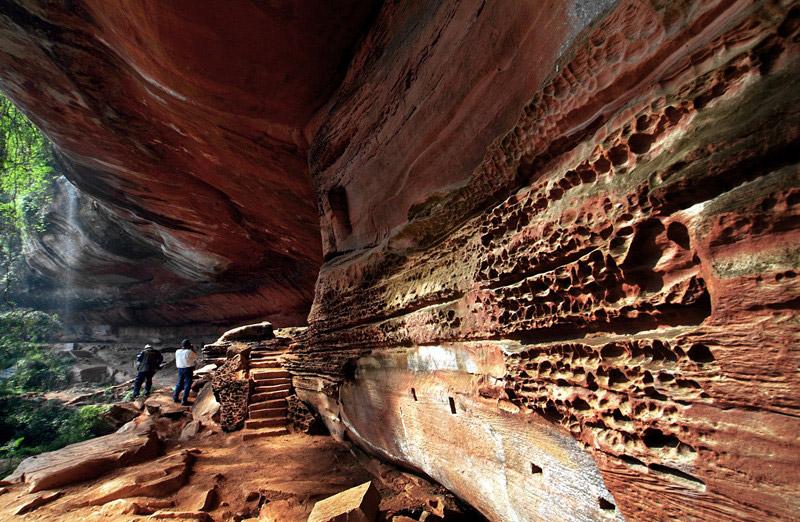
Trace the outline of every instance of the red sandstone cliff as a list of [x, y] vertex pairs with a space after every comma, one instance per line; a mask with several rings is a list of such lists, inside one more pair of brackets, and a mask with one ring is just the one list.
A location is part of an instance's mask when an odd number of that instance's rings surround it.
[[[321, 256], [316, 209], [306, 161], [308, 146], [302, 130], [338, 84], [373, 7], [369, 0], [326, 4], [304, 1], [266, 5], [243, 0], [225, 2], [188, 0], [135, 2], [99, 0], [56, 2], [20, 1], [5, 2], [0, 10], [0, 86], [55, 143], [68, 177], [86, 194], [104, 207], [130, 236], [149, 245], [166, 271], [128, 293], [149, 295], [149, 306], [130, 307], [125, 300], [91, 310], [90, 321], [174, 323], [210, 321], [227, 323], [271, 315], [279, 324], [297, 324], [305, 321]], [[106, 261], [102, 271], [126, 275], [125, 259]], [[98, 264], [89, 258], [82, 275], [90, 279]]]
[[425, 471], [495, 520], [699, 519], [716, 520], [792, 519], [798, 516], [798, 296], [800, 91], [798, 87], [800, 10], [795, 3], [713, 1], [649, 2], [623, 1], [570, 44], [558, 22], [569, 17], [558, 9], [506, 12], [507, 3], [452, 2], [420, 14], [412, 6], [385, 6], [323, 117], [325, 123], [312, 142], [310, 162], [323, 212], [322, 229], [329, 258], [320, 273], [306, 341], [295, 361], [299, 394], [317, 403], [333, 429], [393, 461]]
[[[162, 13], [122, 11], [112, 2], [79, 2], [75, 13], [24, 1], [10, 4], [0, 18], [1, 82], [61, 147], [77, 185], [114, 209], [125, 229], [161, 247], [177, 274], [231, 288], [253, 277], [265, 292], [210, 293], [191, 317], [214, 320], [277, 306], [301, 310], [306, 295], [324, 254], [307, 330], [290, 363], [299, 396], [317, 405], [332, 431], [391, 461], [427, 473], [494, 520], [796, 519], [798, 515], [798, 320], [800, 219], [798, 165], [800, 8], [796, 2], [752, 1], [484, 2], [466, 1], [385, 3], [368, 24], [368, 5], [326, 14], [304, 3], [291, 39], [276, 13], [231, 8], [243, 27], [225, 53], [217, 36], [226, 26], [205, 10], [176, 3]], [[352, 57], [343, 77], [329, 62]], [[323, 249], [316, 245], [315, 189]], [[170, 304], [169, 318], [187, 313], [179, 302]], [[272, 55], [257, 45], [266, 33]]]

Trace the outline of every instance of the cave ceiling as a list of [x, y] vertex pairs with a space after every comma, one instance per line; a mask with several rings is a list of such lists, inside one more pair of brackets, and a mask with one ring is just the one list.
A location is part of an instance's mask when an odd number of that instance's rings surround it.
[[[317, 207], [307, 167], [308, 135], [314, 131], [312, 117], [337, 87], [376, 6], [374, 1], [318, 2], [312, 0], [281, 2], [226, 1], [224, 10], [216, 0], [141, 1], [132, 9], [129, 2], [113, 0], [46, 2], [20, 0], [4, 3], [0, 13], [0, 86], [53, 141], [65, 174], [110, 224], [140, 244], [144, 253], [120, 251], [84, 257], [79, 266], [71, 266], [84, 288], [108, 284], [95, 275], [124, 274], [126, 286], [110, 288], [118, 301], [86, 304], [86, 316], [95, 322], [179, 323], [201, 321], [233, 322], [253, 317], [271, 317], [279, 323], [303, 322], [313, 296], [314, 283], [322, 258]], [[62, 239], [56, 234], [42, 241], [49, 247], [34, 255], [31, 264], [46, 276], [43, 284], [57, 286], [58, 268], [70, 263], [58, 258]], [[73, 291], [72, 299], [93, 303], [87, 292]], [[81, 216], [90, 213], [83, 202]]]

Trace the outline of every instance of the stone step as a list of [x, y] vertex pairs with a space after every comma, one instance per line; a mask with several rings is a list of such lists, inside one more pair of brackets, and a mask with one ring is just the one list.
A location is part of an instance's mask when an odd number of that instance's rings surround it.
[[291, 390], [291, 383], [280, 383], [278, 384], [267, 384], [265, 385], [257, 384], [254, 389], [254, 393], [266, 393], [276, 391]]
[[280, 408], [284, 408], [288, 405], [285, 398], [279, 398], [281, 399], [276, 399], [259, 402], [251, 402], [248, 408], [250, 413], [257, 411], [265, 409]]
[[282, 378], [275, 379], [258, 379], [254, 380], [255, 386], [259, 387], [270, 386], [291, 386], [292, 382], [290, 379]]
[[290, 432], [284, 427], [280, 427], [276, 428], [267, 428], [259, 430], [249, 430], [243, 431], [242, 438], [245, 441], [265, 437], [272, 437], [286, 435]]
[[[283, 359], [273, 358], [250, 358], [250, 365], [256, 364], [267, 363], [275, 363], [280, 365]], [[267, 368], [281, 368], [281, 365], [276, 367], [264, 367]], [[254, 367], [258, 369], [258, 366]]]
[[281, 408], [270, 408], [251, 411], [249, 415], [249, 419], [274, 419], [279, 418], [285, 420], [288, 412], [288, 408], [285, 407]]
[[290, 378], [291, 376], [289, 372], [283, 369], [277, 369], [279, 368], [271, 369], [261, 369], [251, 372], [251, 376], [255, 379], [263, 379], [286, 378]]
[[276, 360], [275, 361], [269, 360], [257, 360], [250, 362], [250, 369], [276, 368], [280, 368], [281, 366], [280, 362]]
[[254, 403], [277, 399], [281, 399], [290, 396], [290, 390], [282, 390], [284, 391], [279, 391], [263, 393], [253, 394], [250, 400]]
[[281, 417], [279, 418], [266, 418], [247, 420], [245, 422], [245, 429], [258, 429], [270, 427], [278, 427], [286, 425], [286, 417]]

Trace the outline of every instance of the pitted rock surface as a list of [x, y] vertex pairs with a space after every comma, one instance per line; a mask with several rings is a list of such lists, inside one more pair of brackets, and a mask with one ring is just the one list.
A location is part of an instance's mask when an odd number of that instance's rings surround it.
[[[320, 273], [308, 329], [287, 359], [299, 397], [318, 408], [332, 433], [432, 476], [492, 519], [685, 519], [796, 518], [797, 482], [798, 382], [792, 348], [797, 337], [800, 203], [798, 90], [800, 10], [795, 3], [659, 2], [620, 1], [574, 40], [539, 82], [517, 85], [509, 77], [501, 95], [479, 101], [489, 105], [524, 87], [526, 102], [502, 101], [495, 120], [507, 121], [506, 131], [478, 145], [487, 118], [468, 95], [449, 99], [448, 125], [426, 134], [407, 122], [440, 116], [417, 110], [415, 93], [430, 92], [440, 85], [439, 60], [467, 59], [446, 47], [453, 21], [470, 9], [462, 2], [445, 21], [431, 15], [424, 30], [408, 33], [394, 55], [363, 45], [359, 73], [347, 77], [312, 148], [312, 173], [318, 181], [327, 259]], [[385, 41], [404, 23], [402, 8], [385, 6], [366, 42]], [[364, 76], [392, 70], [406, 82], [359, 83]], [[399, 172], [390, 182], [376, 181], [377, 164]], [[528, 72], [524, 57], [512, 57], [507, 71]], [[409, 88], [401, 97], [383, 94], [402, 87]], [[472, 27], [492, 13], [483, 9]], [[579, 493], [566, 484], [585, 482]]]
[[219, 409], [220, 425], [224, 431], [240, 430], [248, 416], [247, 406], [250, 393], [251, 384], [246, 374], [247, 368], [247, 357], [245, 353], [236, 355], [229, 359], [219, 368], [214, 373], [212, 379], [212, 386], [213, 392], [219, 403]]
[[[496, 2], [465, 0], [347, 3], [338, 9], [302, 1], [287, 19], [271, 4], [242, 3], [223, 24], [213, 15], [213, 2], [175, 3], [157, 13], [152, 2], [133, 12], [112, 1], [80, 0], [68, 5], [16, 0], [0, 16], [0, 81], [56, 143], [70, 178], [81, 191], [82, 244], [94, 260], [86, 265], [121, 287], [108, 310], [85, 311], [87, 319], [156, 324], [263, 321], [310, 326], [272, 340], [225, 341], [207, 347], [206, 354], [223, 364], [212, 379], [225, 429], [240, 427], [247, 415], [249, 353], [277, 351], [259, 362], [261, 369], [282, 365], [280, 388], [315, 408], [333, 436], [436, 480], [492, 520], [797, 520], [800, 388], [797, 351], [800, 280], [800, 6], [797, 1], [659, 0]], [[56, 239], [42, 237], [32, 267], [51, 277], [74, 260], [50, 258]], [[135, 239], [128, 253], [90, 238], [99, 229]], [[191, 52], [200, 36], [208, 42], [208, 57]]]

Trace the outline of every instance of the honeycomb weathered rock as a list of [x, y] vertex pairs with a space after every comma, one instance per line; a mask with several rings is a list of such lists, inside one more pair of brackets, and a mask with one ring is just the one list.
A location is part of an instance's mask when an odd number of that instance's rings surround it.
[[224, 431], [235, 431], [241, 429], [248, 416], [248, 403], [250, 395], [251, 383], [247, 375], [247, 349], [243, 353], [239, 353], [226, 360], [223, 365], [214, 372], [212, 379], [213, 391], [220, 405], [219, 413], [220, 417], [220, 425]]
[[[396, 48], [363, 46], [362, 75], [379, 77], [366, 94], [346, 81], [311, 152], [329, 257], [319, 276], [309, 329], [289, 360], [299, 397], [314, 404], [333, 433], [432, 476], [493, 519], [796, 519], [799, 388], [797, 359], [800, 240], [800, 90], [800, 9], [795, 2], [646, 2], [622, 0], [579, 37], [541, 84], [535, 87], [512, 129], [484, 147], [483, 160], [466, 162], [484, 115], [468, 96], [451, 100], [458, 122], [433, 132], [415, 127], [414, 135], [382, 133], [418, 120], [415, 94], [440, 87], [440, 65], [461, 56], [440, 42], [456, 29], [434, 16]], [[403, 12], [387, 5], [367, 42], [373, 44], [404, 24]], [[348, 207], [324, 200], [332, 187], [347, 195]], [[397, 99], [380, 93], [409, 83], [416, 87]], [[398, 173], [398, 182], [375, 188], [385, 169]], [[420, 180], [433, 164], [440, 170], [428, 181]], [[389, 199], [370, 199], [374, 193], [391, 189]], [[410, 49], [426, 48], [422, 65]]]

